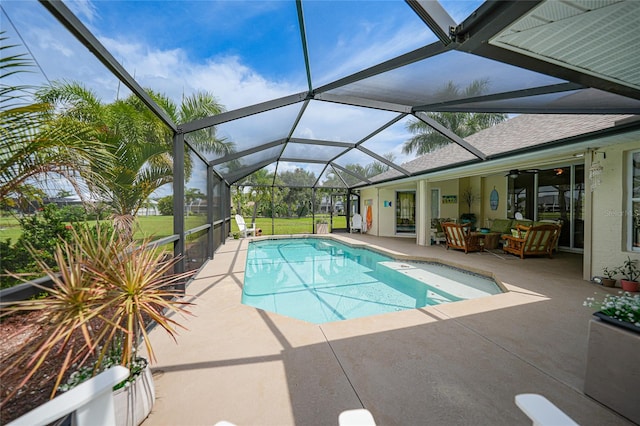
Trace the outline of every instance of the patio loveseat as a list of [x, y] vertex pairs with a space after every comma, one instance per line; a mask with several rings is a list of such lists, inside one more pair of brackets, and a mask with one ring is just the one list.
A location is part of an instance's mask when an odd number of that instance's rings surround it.
[[[522, 220], [506, 218], [508, 219], [493, 219], [489, 233], [491, 234], [496, 233], [500, 233], [499, 241], [504, 235], [521, 236], [517, 230], [518, 226], [522, 226], [526, 227], [547, 224], [555, 224], [561, 228], [562, 224], [562, 220], [546, 220], [534, 221], [527, 219], [520, 219]], [[560, 231], [559, 230], [553, 245], [553, 250], [558, 251], [558, 243]], [[498, 243], [492, 247], [488, 247], [485, 242], [485, 248], [490, 249], [494, 249], [498, 248]]]
[[503, 235], [502, 239], [506, 241], [503, 247], [504, 252], [518, 255], [522, 260], [526, 256], [535, 256], [546, 255], [552, 259], [554, 249], [557, 241], [560, 230], [560, 225], [549, 223], [534, 225], [528, 227], [523, 225], [517, 225], [516, 230], [516, 235]]

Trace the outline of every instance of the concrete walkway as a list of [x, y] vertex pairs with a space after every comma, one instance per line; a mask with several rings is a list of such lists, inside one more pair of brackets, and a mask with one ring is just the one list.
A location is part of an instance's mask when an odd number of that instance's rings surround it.
[[181, 321], [189, 330], [180, 332], [177, 344], [156, 328], [150, 336], [159, 361], [153, 366], [157, 399], [153, 411], [143, 425], [212, 425], [224, 419], [237, 425], [336, 425], [340, 411], [364, 407], [371, 411], [378, 425], [531, 425], [529, 419], [515, 406], [514, 397], [520, 393], [541, 393], [581, 425], [626, 425], [631, 423], [583, 394], [588, 324], [592, 310], [581, 306], [586, 297], [611, 290], [581, 280], [581, 255], [560, 253], [554, 259], [530, 258], [522, 260], [514, 256], [446, 250], [442, 246], [420, 247], [412, 240], [346, 234], [337, 238], [358, 240], [372, 246], [382, 246], [406, 255], [429, 258], [492, 273], [510, 290], [507, 294], [352, 320], [315, 325], [240, 304], [248, 240], [229, 240], [203, 269], [186, 291], [196, 305], [191, 309], [195, 316]]

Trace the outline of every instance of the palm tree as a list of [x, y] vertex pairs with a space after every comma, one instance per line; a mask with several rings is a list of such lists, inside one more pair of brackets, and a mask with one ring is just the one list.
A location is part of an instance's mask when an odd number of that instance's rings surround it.
[[[114, 208], [114, 225], [127, 237], [132, 237], [136, 214], [149, 196], [160, 187], [173, 181], [172, 140], [173, 134], [135, 95], [104, 105], [95, 94], [77, 82], [67, 83], [55, 83], [49, 88], [38, 93], [40, 99], [56, 104], [62, 117], [90, 125], [95, 129], [98, 138], [113, 157], [113, 161], [99, 165], [93, 170], [107, 179], [106, 190], [98, 191], [103, 196], [111, 200]], [[210, 93], [200, 93], [184, 98], [180, 108], [166, 96], [148, 91], [153, 100], [164, 109], [174, 122], [182, 123], [220, 113], [223, 108]], [[202, 151], [224, 154], [232, 150], [232, 145], [216, 138], [214, 129], [207, 129], [189, 134], [190, 143]], [[191, 169], [191, 158], [187, 155], [185, 159], [185, 175], [188, 179]]]
[[0, 112], [0, 200], [6, 201], [10, 197], [14, 197], [19, 203], [22, 199], [28, 201], [39, 191], [35, 184], [35, 178], [50, 174], [56, 174], [64, 177], [73, 184], [81, 196], [79, 177], [93, 180], [98, 185], [100, 177], [92, 173], [90, 164], [108, 161], [106, 151], [102, 149], [94, 133], [94, 129], [81, 123], [61, 117], [54, 116], [52, 104], [43, 101], [33, 102], [33, 91], [30, 87], [13, 85], [5, 82], [14, 74], [28, 71], [32, 64], [23, 54], [11, 54], [9, 50], [18, 46], [5, 44], [8, 38], [0, 34]]
[[274, 175], [265, 168], [262, 168], [251, 174], [245, 181], [245, 185], [251, 187], [251, 196], [254, 202], [252, 218], [252, 222], [255, 223], [259, 204], [268, 204], [272, 203], [272, 187]]
[[[463, 113], [441, 112], [427, 112], [428, 116], [446, 127], [462, 138], [499, 123], [507, 119], [507, 114], [487, 113]], [[423, 155], [451, 142], [450, 140], [420, 120], [411, 120], [407, 126], [407, 130], [416, 135], [403, 144], [403, 153], [410, 154], [414, 152], [418, 155]], [[485, 92], [489, 80], [476, 80], [462, 90], [451, 81], [435, 96], [438, 98], [455, 99], [478, 96]]]
[[[366, 177], [371, 177], [376, 176], [389, 170], [390, 166], [386, 164], [378, 161], [375, 161], [366, 166]], [[396, 155], [392, 152], [383, 155], [384, 158], [393, 164], [396, 160]]]

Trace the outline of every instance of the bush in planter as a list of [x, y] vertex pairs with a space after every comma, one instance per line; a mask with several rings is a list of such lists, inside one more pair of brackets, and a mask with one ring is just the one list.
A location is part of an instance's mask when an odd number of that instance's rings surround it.
[[116, 362], [136, 372], [137, 343], [143, 337], [151, 361], [156, 360], [146, 330], [152, 320], [175, 338], [177, 322], [169, 316], [172, 312], [187, 313], [186, 307], [190, 303], [179, 300], [181, 294], [171, 288], [194, 272], [172, 274], [173, 267], [178, 259], [168, 257], [158, 249], [148, 249], [133, 242], [121, 239], [113, 228], [99, 228], [95, 231], [85, 227], [72, 232], [71, 240], [58, 242], [54, 255], [60, 274], [58, 274], [34, 253], [36, 260], [41, 268], [55, 282], [48, 298], [19, 302], [5, 310], [10, 313], [18, 311], [39, 310], [44, 331], [27, 342], [17, 358], [3, 367], [0, 378], [10, 370], [20, 368], [25, 370], [25, 378], [11, 394], [3, 396], [5, 401], [12, 397], [38, 370], [52, 353], [59, 352], [66, 353], [66, 358], [55, 379], [52, 398], [67, 372], [91, 366], [91, 377], [99, 373], [116, 350]]
[[602, 301], [598, 301], [593, 297], [588, 297], [582, 305], [589, 307], [596, 307], [602, 313], [615, 320], [622, 322], [626, 322], [634, 325], [640, 328], [640, 295], [632, 295], [627, 292], [622, 292], [618, 295], [607, 294]]

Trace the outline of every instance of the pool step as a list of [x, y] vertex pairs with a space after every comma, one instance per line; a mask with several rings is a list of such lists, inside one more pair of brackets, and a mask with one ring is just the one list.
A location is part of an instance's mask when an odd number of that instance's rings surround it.
[[408, 263], [393, 261], [378, 262], [379, 266], [414, 279], [425, 284], [433, 289], [438, 293], [449, 299], [455, 300], [470, 299], [488, 296], [492, 294], [473, 287], [433, 272], [431, 272]]

